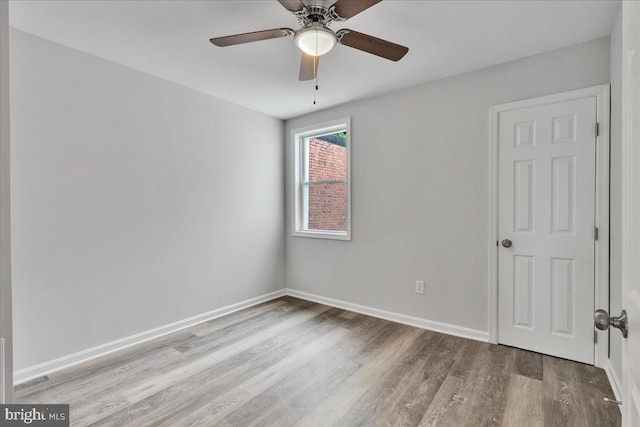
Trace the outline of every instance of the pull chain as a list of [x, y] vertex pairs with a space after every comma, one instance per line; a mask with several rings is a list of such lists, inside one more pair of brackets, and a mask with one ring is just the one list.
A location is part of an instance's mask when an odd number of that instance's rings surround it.
[[313, 99], [313, 105], [316, 105], [317, 96], [318, 88], [318, 78], [317, 74], [318, 64], [318, 55], [317, 57], [318, 49], [318, 33], [316, 30], [315, 34], [316, 50], [316, 56], [313, 57], [314, 63], [314, 68], [313, 66], [315, 82], [315, 87]]
[[317, 56], [315, 56], [314, 59], [314, 67], [315, 87], [313, 100], [313, 104], [316, 105], [316, 102], [319, 85], [318, 87], [317, 65]]

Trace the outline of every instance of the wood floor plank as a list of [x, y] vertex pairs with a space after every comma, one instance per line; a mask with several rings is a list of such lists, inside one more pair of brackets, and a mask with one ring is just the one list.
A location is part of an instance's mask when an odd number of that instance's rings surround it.
[[185, 382], [169, 387], [126, 409], [110, 415], [96, 425], [127, 425], [131, 423], [135, 425], [165, 425], [171, 417], [180, 417], [182, 413], [187, 413], [210, 402], [210, 397], [225, 394], [242, 382], [248, 380], [304, 346], [309, 344], [328, 331], [343, 323], [336, 318], [320, 320], [322, 316], [318, 316], [280, 334], [249, 349], [244, 352], [211, 367]]
[[[516, 351], [512, 348], [499, 345], [489, 345], [489, 355], [488, 364], [477, 379], [475, 386], [475, 391], [482, 393], [485, 399], [479, 405], [485, 412], [484, 417], [487, 426], [501, 426], [503, 417], [506, 403], [506, 387], [503, 385], [508, 383], [510, 376], [515, 371], [516, 357]], [[482, 374], [486, 375], [483, 379]]]
[[[389, 342], [398, 330], [398, 325], [371, 318], [360, 321], [357, 327], [353, 328], [348, 338], [341, 341], [325, 354], [320, 354], [309, 364], [300, 369], [298, 373], [280, 382], [270, 389], [256, 397], [248, 404], [223, 419], [221, 425], [236, 425], [275, 426], [294, 425], [316, 406], [318, 402], [324, 399], [360, 368], [366, 359], [371, 357]], [[281, 398], [287, 396], [286, 400]]]
[[[137, 382], [142, 377], [149, 377], [155, 374], [158, 367], [175, 363], [182, 354], [170, 346], [152, 351], [153, 357], [142, 357], [128, 361], [127, 364], [115, 363], [108, 369], [97, 370], [94, 375], [88, 375], [77, 377], [72, 380], [64, 382], [64, 387], [50, 386], [44, 388], [34, 396], [33, 392], [25, 395], [22, 399], [37, 400], [41, 403], [45, 403], [51, 399], [59, 399], [63, 401], [81, 401], [89, 399], [96, 393], [103, 395], [108, 393], [110, 389], [120, 390], [129, 384]], [[107, 364], [102, 368], [108, 368]]]
[[544, 427], [544, 416], [542, 406], [542, 381], [517, 374], [512, 374], [510, 379], [506, 395], [506, 402], [502, 425], [506, 427], [517, 427], [521, 426], [536, 427]]
[[454, 425], [445, 421], [441, 423], [441, 420], [446, 419], [449, 412], [455, 412], [460, 405], [464, 403], [466, 399], [462, 396], [460, 391], [464, 383], [463, 379], [450, 374], [445, 379], [439, 387], [437, 392], [418, 425], [421, 427], [434, 427], [440, 425]]
[[401, 356], [395, 360], [389, 360], [372, 381], [372, 386], [362, 394], [352, 407], [337, 423], [344, 425], [351, 425], [361, 421], [365, 423], [369, 420], [373, 422], [380, 417], [382, 412], [391, 409], [398, 401], [396, 400], [408, 385], [406, 376], [413, 377], [417, 376], [421, 382], [421, 374], [415, 370], [421, 370], [424, 362], [424, 349], [436, 338], [436, 334], [424, 330], [405, 350]]
[[358, 313], [353, 312], [344, 310], [344, 312], [340, 314], [340, 317], [342, 317], [350, 320], [358, 316]]
[[187, 331], [179, 331], [117, 352], [104, 357], [97, 358], [83, 363], [80, 370], [76, 366], [58, 371], [48, 375], [46, 381], [38, 380], [21, 385], [16, 396], [30, 401], [38, 396], [46, 395], [48, 390], [53, 390], [57, 396], [62, 388], [67, 391], [78, 389], [87, 389], [103, 375], [109, 376], [115, 371], [120, 372], [129, 370], [138, 365], [148, 366], [151, 360], [164, 354], [167, 350], [171, 353], [176, 353], [175, 349], [171, 347], [175, 342], [180, 342], [187, 337], [193, 336]]
[[228, 327], [239, 324], [247, 320], [264, 314], [275, 309], [286, 305], [286, 301], [281, 300], [268, 304], [261, 304], [246, 310], [242, 310], [233, 314], [214, 319], [196, 326], [197, 327], [192, 328], [191, 333], [196, 336], [201, 337]]
[[421, 419], [442, 383], [447, 376], [453, 364], [456, 354], [460, 349], [462, 339], [426, 331], [427, 336], [423, 342], [423, 346], [415, 356], [396, 368], [392, 375], [398, 376], [398, 383], [387, 393], [382, 393], [383, 398], [378, 400], [367, 413], [361, 414], [361, 420], [366, 425], [372, 425], [383, 419], [387, 425], [418, 425]]
[[620, 425], [621, 421], [619, 409], [613, 404], [603, 401], [605, 396], [609, 397], [613, 395], [608, 384], [605, 384], [606, 378], [605, 373], [594, 367], [548, 356], [543, 356], [544, 369], [543, 390], [544, 397], [543, 402], [545, 425], [558, 425], [575, 426], [594, 425], [606, 427]]
[[404, 351], [411, 346], [416, 338], [421, 335], [421, 331], [415, 328], [406, 327], [401, 329], [390, 343], [384, 349], [369, 360], [358, 371], [352, 375], [332, 394], [321, 402], [296, 425], [300, 427], [312, 427], [320, 425], [339, 425], [339, 421], [369, 388], [373, 387], [381, 372], [390, 364], [394, 363], [398, 358], [403, 356]]
[[303, 322], [329, 309], [329, 307], [323, 306], [319, 306], [313, 308], [298, 316], [289, 318], [268, 329], [257, 334], [253, 334], [242, 340], [222, 348], [194, 361], [188, 365], [173, 370], [164, 374], [159, 378], [153, 378], [143, 382], [130, 389], [124, 390], [122, 394], [128, 399], [130, 403], [135, 403], [144, 399], [164, 389], [199, 373], [211, 366], [237, 354], [261, 342], [268, 340], [284, 330]]
[[[250, 317], [241, 322], [230, 321], [226, 322], [222, 319], [218, 322], [213, 322], [203, 329], [199, 327], [194, 328], [199, 335], [194, 334], [191, 338], [175, 346], [179, 351], [186, 352], [194, 350], [198, 353], [203, 354], [220, 348], [267, 328], [277, 324], [283, 319], [288, 319], [292, 314], [302, 311], [311, 306], [297, 304], [293, 305], [289, 305], [279, 306]], [[237, 315], [236, 319], [241, 316]]]
[[180, 419], [168, 420], [173, 425], [198, 426], [206, 426], [217, 425], [220, 420], [253, 398], [283, 379], [287, 375], [309, 362], [316, 354], [324, 352], [348, 335], [349, 329], [338, 328], [333, 330], [291, 355], [239, 385], [224, 395], [217, 397], [209, 404], [198, 408]]
[[501, 425], [501, 420], [504, 410], [506, 387], [509, 376], [513, 369], [513, 352], [507, 348], [500, 346], [494, 348], [488, 344], [478, 342], [469, 343], [454, 364], [449, 374], [452, 378], [447, 384], [443, 383], [442, 395], [437, 394], [419, 425], [479, 425], [488, 426]]
[[543, 381], [543, 357], [541, 354], [528, 351], [516, 351], [515, 372], [519, 375], [525, 376], [536, 380]]
[[[122, 397], [122, 391], [137, 387], [143, 382], [161, 384], [156, 382], [164, 377], [167, 373], [174, 372], [185, 366], [190, 365], [195, 359], [188, 358], [188, 355], [181, 354], [180, 359], [175, 359], [169, 364], [164, 364], [169, 367], [174, 366], [170, 369], [159, 369], [148, 372], [144, 376], [134, 377], [130, 384], [125, 384], [117, 390], [107, 389], [100, 390], [100, 399], [84, 399], [78, 400], [71, 410], [72, 415], [84, 421], [84, 416], [89, 416], [92, 421], [95, 417], [91, 414], [99, 407], [105, 406], [101, 410], [102, 417], [108, 417], [112, 414], [117, 412], [124, 406], [115, 404], [109, 405], [102, 405], [103, 400], [119, 402]], [[305, 311], [305, 318], [311, 317], [312, 311]], [[166, 388], [171, 384], [165, 384]]]
[[619, 427], [621, 421], [618, 406], [604, 401], [604, 397], [614, 398], [604, 371], [594, 367], [513, 348], [444, 335], [290, 297], [284, 297], [225, 316], [26, 383], [15, 388], [16, 401], [23, 403], [68, 403], [71, 407], [71, 425], [128, 427], [165, 426], [338, 426], [539, 426]]

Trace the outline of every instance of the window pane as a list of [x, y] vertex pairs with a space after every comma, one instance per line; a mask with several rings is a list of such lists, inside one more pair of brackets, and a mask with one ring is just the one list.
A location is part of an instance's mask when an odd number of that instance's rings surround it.
[[308, 169], [305, 178], [309, 181], [346, 180], [347, 172], [347, 163], [346, 136], [343, 132], [330, 135], [307, 138], [305, 142], [308, 159]]
[[340, 183], [310, 184], [308, 188], [308, 230], [346, 231], [347, 199], [347, 186], [345, 181]]
[[350, 144], [349, 137], [350, 119], [346, 118], [323, 123], [315, 128], [309, 127], [293, 131], [293, 146], [296, 162], [293, 167], [294, 200], [295, 198], [293, 236], [347, 240], [351, 240], [349, 206], [350, 183], [347, 179], [350, 175]]

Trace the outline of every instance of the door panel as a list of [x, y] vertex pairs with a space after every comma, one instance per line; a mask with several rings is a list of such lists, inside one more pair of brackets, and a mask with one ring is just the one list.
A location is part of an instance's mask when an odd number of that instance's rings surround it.
[[575, 300], [574, 289], [575, 264], [573, 259], [569, 259], [551, 258], [551, 289], [552, 293], [551, 304], [551, 333], [573, 337], [574, 303]]
[[499, 239], [509, 239], [514, 243], [510, 248], [499, 247], [499, 342], [505, 344], [587, 363], [594, 362], [593, 328], [595, 251], [594, 233], [595, 213], [596, 97], [501, 112], [499, 116]]
[[517, 327], [523, 327], [529, 329], [533, 329], [533, 282], [534, 258], [530, 256], [516, 256], [513, 257], [514, 263], [514, 278], [513, 283], [514, 305], [514, 314], [513, 325]]
[[534, 202], [533, 197], [534, 173], [535, 163], [532, 159], [528, 161], [519, 161], [515, 162], [515, 190], [514, 195], [515, 199], [514, 204], [514, 230], [520, 232], [533, 232], [534, 216]]
[[552, 234], [565, 233], [574, 234], [575, 190], [575, 157], [561, 157], [552, 159], [552, 184], [551, 189], [552, 193], [551, 197], [552, 201]]

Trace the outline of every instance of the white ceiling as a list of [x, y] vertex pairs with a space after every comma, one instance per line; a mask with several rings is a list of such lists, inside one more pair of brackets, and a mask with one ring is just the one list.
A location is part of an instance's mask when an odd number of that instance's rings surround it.
[[297, 20], [275, 0], [239, 1], [95, 1], [16, 0], [10, 2], [10, 23], [15, 28], [131, 67], [279, 118], [289, 118], [350, 101], [364, 98], [609, 35], [620, 5], [619, 1], [600, 0], [590, 1], [513, 0], [509, 1], [419, 1], [385, 0], [346, 22], [333, 24], [332, 29], [349, 28], [408, 46], [410, 50], [405, 58], [396, 63], [340, 45], [320, 59], [318, 105], [312, 105], [314, 82], [298, 82], [300, 55], [291, 37], [223, 48], [214, 47], [208, 40], [212, 37], [282, 27], [297, 28]]

